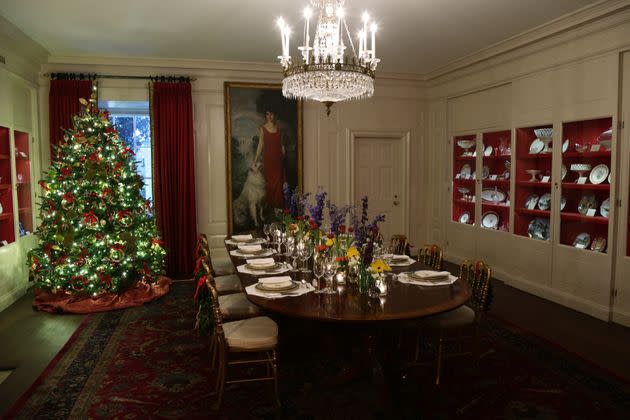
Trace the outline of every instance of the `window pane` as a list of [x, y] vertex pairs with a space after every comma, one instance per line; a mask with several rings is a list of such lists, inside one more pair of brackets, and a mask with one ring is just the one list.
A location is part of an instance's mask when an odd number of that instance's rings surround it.
[[149, 116], [136, 116], [135, 119], [136, 125], [136, 129], [135, 133], [137, 142], [140, 147], [149, 147], [150, 149], [151, 143], [150, 120]]

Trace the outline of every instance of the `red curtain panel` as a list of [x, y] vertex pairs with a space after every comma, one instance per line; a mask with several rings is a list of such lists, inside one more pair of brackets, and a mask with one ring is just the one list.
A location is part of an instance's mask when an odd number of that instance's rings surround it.
[[92, 81], [88, 80], [51, 80], [49, 94], [49, 123], [50, 137], [51, 159], [55, 157], [54, 145], [58, 144], [63, 140], [64, 130], [72, 127], [72, 117], [80, 111], [81, 107], [78, 99], [83, 98], [89, 100], [92, 92]]
[[167, 275], [172, 278], [192, 278], [194, 259], [193, 253], [197, 234], [196, 227], [193, 126], [191, 84], [184, 83], [153, 82], [152, 96], [153, 152], [154, 156], [153, 173], [154, 202], [157, 215], [157, 225], [161, 233], [167, 251], [166, 264]]

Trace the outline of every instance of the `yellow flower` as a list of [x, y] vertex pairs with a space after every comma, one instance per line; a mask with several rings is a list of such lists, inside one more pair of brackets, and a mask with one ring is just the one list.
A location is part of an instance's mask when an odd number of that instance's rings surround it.
[[388, 265], [382, 260], [374, 260], [371, 265], [371, 269], [372, 271], [377, 273], [381, 273], [385, 271], [391, 271], [391, 267]]
[[329, 238], [330, 239], [327, 239], [325, 244], [326, 244], [327, 247], [329, 247], [333, 246], [334, 242], [334, 240]]
[[358, 258], [360, 255], [356, 247], [350, 247], [347, 251], [346, 255], [349, 259], [352, 258]]

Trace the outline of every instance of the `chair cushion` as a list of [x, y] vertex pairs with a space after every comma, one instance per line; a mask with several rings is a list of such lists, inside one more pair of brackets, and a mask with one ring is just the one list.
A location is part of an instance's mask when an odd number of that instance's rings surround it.
[[223, 324], [223, 328], [227, 343], [230, 348], [234, 350], [242, 349], [243, 350], [264, 350], [272, 348], [277, 344], [278, 328], [277, 324], [271, 319], [265, 316], [258, 317], [234, 321]]
[[218, 297], [219, 305], [222, 314], [225, 319], [234, 319], [249, 318], [258, 315], [260, 312], [260, 308], [249, 301], [244, 293], [235, 293], [233, 294], [224, 295]]
[[235, 269], [230, 258], [225, 256], [220, 256], [214, 257], [213, 255], [212, 260], [212, 266], [217, 276], [229, 275], [235, 273]]
[[441, 328], [445, 329], [450, 328], [464, 327], [473, 324], [475, 319], [475, 312], [467, 306], [463, 305], [456, 309], [440, 314], [431, 317], [426, 319], [425, 326], [431, 328]]
[[225, 294], [238, 292], [242, 291], [240, 280], [238, 276], [234, 274], [231, 275], [221, 276], [214, 278], [218, 294]]

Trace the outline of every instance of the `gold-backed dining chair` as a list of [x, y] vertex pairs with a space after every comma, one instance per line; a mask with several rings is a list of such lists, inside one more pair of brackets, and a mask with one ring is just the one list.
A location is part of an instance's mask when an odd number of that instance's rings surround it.
[[[460, 267], [460, 273], [459, 278], [463, 281], [467, 282], [471, 289], [471, 297], [466, 304], [458, 308], [426, 319], [423, 323], [423, 329], [428, 332], [433, 332], [436, 338], [436, 349], [435, 380], [436, 386], [440, 384], [443, 361], [444, 357], [467, 355], [472, 354], [476, 364], [479, 358], [479, 326], [491, 303], [492, 298], [491, 277], [492, 273], [490, 267], [482, 261], [465, 261]], [[472, 340], [473, 350], [469, 351], [452, 352], [446, 355], [444, 354], [444, 344], [448, 342], [463, 342]]]
[[[242, 292], [243, 291], [239, 277], [235, 274], [223, 276], [217, 276], [212, 267], [210, 256], [202, 257], [200, 267], [201, 275], [209, 275], [215, 286], [219, 295], [224, 295]], [[196, 278], [200, 277], [197, 273]]]
[[[278, 340], [278, 326], [272, 319], [262, 316], [223, 323], [223, 315], [218, 295], [211, 282], [207, 280], [206, 284], [213, 305], [213, 331], [211, 335], [211, 366], [213, 373], [216, 369], [217, 380], [214, 391], [216, 398], [214, 410], [220, 409], [226, 384], [260, 381], [273, 381], [276, 404], [280, 406], [278, 390], [278, 362], [276, 349]], [[228, 378], [227, 373], [229, 366], [260, 365], [266, 368], [266, 375], [255, 377], [246, 377], [235, 379]]]
[[441, 248], [435, 244], [423, 246], [419, 251], [418, 256], [418, 261], [436, 270], [442, 270], [443, 252]]
[[206, 255], [211, 261], [210, 263], [214, 271], [213, 275], [218, 276], [229, 275], [235, 273], [235, 269], [229, 256], [220, 256], [213, 258], [211, 253], [207, 236], [203, 233], [198, 236], [195, 259]]
[[392, 253], [402, 255], [410, 255], [410, 245], [406, 235], [400, 234], [393, 234], [390, 240], [390, 248]]

